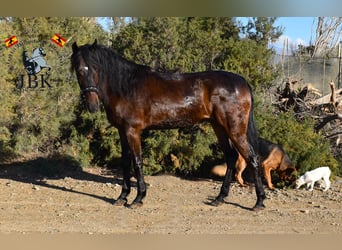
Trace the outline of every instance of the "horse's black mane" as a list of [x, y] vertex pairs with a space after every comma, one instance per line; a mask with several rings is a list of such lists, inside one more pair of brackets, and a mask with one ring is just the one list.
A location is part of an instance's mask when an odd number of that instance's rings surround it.
[[150, 67], [137, 64], [126, 59], [121, 56], [113, 50], [102, 45], [96, 45], [98, 44], [91, 45], [87, 44], [79, 47], [77, 52], [73, 54], [71, 61], [72, 61], [72, 69], [75, 70], [80, 59], [83, 58], [84, 62], [90, 67], [94, 70], [98, 70], [100, 83], [107, 81], [110, 86], [113, 93], [122, 96], [131, 96], [134, 94], [134, 90], [139, 83], [136, 79], [139, 74], [140, 78], [143, 74], [147, 74], [153, 71]]

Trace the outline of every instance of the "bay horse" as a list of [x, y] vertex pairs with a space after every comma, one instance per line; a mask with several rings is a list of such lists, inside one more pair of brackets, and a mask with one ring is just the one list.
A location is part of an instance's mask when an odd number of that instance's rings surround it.
[[[71, 67], [76, 73], [81, 93], [86, 102], [87, 108], [91, 113], [99, 110], [102, 103], [109, 122], [118, 129], [122, 151], [123, 183], [120, 196], [113, 204], [118, 205], [124, 205], [132, 208], [141, 206], [147, 191], [142, 169], [143, 167], [141, 137], [142, 131], [148, 129], [165, 129], [189, 127], [204, 121], [210, 122], [218, 139], [220, 145], [224, 153], [227, 164], [229, 166], [219, 194], [210, 204], [216, 206], [224, 203], [224, 198], [228, 196], [233, 170], [239, 152], [253, 170], [257, 200], [253, 210], [259, 210], [264, 208], [265, 194], [260, 175], [260, 169], [257, 157], [258, 149], [257, 130], [254, 120], [252, 91], [249, 85], [243, 77], [233, 73], [221, 71], [210, 71], [195, 73], [160, 73], [149, 67], [137, 64], [126, 59], [119, 55], [111, 49], [98, 44], [96, 39], [93, 44], [86, 44], [79, 47], [75, 41], [72, 45]], [[127, 204], [127, 198], [131, 190], [130, 169], [132, 162], [137, 180], [137, 196], [131, 204]]]

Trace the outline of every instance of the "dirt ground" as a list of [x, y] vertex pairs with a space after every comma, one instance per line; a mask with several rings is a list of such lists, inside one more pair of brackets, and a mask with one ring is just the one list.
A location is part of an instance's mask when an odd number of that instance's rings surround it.
[[[205, 203], [217, 195], [222, 182], [208, 179], [188, 180], [173, 176], [147, 176], [145, 179], [148, 184], [148, 193], [141, 208], [135, 209], [113, 206], [113, 201], [121, 192], [121, 178], [107, 171], [95, 168], [88, 169], [53, 177], [42, 177], [16, 169], [12, 167], [0, 167], [0, 233], [53, 233], [110, 234], [124, 234], [128, 233], [149, 234], [278, 234], [340, 234], [342, 230], [342, 180], [338, 179], [332, 182], [332, 187], [326, 192], [322, 192], [318, 186], [312, 193], [304, 189], [296, 190], [291, 189], [271, 191], [265, 187], [267, 197], [265, 201], [266, 209], [259, 212], [250, 211], [256, 200], [254, 187], [243, 188], [233, 183], [225, 205], [217, 207], [210, 206]], [[129, 203], [133, 200], [136, 191], [134, 187], [131, 193]]]

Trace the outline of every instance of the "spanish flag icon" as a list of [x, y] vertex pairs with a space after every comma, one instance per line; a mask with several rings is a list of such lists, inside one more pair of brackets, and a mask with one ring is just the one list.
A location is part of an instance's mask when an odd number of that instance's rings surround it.
[[54, 43], [61, 47], [63, 47], [66, 42], [66, 39], [57, 34], [55, 34], [51, 39]]
[[11, 37], [5, 40], [4, 42], [7, 48], [9, 48], [13, 46], [19, 42], [16, 36], [11, 36]]

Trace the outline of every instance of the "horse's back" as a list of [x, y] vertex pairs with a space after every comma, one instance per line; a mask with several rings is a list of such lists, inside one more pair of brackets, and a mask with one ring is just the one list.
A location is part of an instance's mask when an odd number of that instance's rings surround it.
[[235, 88], [240, 87], [247, 87], [248, 85], [247, 81], [241, 76], [237, 74], [232, 72], [222, 71], [205, 71], [203, 72], [184, 74], [184, 80], [187, 81], [201, 81], [206, 85], [214, 87], [222, 87], [233, 90]]
[[206, 71], [204, 72], [194, 73], [188, 74], [184, 74], [183, 79], [184, 83], [189, 86], [189, 85], [198, 89], [202, 89], [202, 90], [208, 97], [213, 104], [221, 105], [228, 104], [234, 105], [248, 102], [251, 104], [252, 100], [252, 96], [251, 89], [249, 85], [245, 79], [241, 76], [237, 74], [231, 72], [221, 71]]

